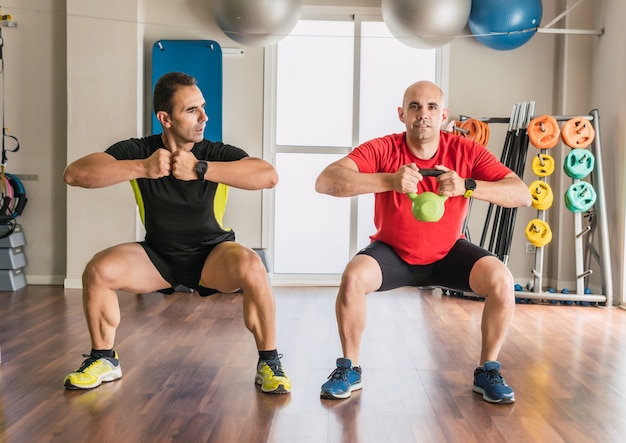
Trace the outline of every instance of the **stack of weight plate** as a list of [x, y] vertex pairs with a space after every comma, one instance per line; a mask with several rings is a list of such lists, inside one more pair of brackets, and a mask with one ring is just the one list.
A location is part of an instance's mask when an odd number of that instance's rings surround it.
[[27, 285], [24, 268], [27, 264], [24, 248], [26, 241], [21, 225], [16, 224], [14, 228], [10, 225], [0, 225], [0, 291], [14, 291], [22, 288]]

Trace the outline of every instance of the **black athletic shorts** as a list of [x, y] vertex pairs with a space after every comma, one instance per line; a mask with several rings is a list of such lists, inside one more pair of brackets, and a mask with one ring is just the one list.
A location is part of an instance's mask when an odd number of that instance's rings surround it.
[[[147, 242], [143, 241], [138, 243], [146, 252], [149, 258], [163, 278], [174, 288], [180, 285], [197, 290], [200, 295], [205, 296], [212, 295], [220, 291], [210, 288], [200, 286], [201, 275], [202, 269], [208, 256], [211, 252], [219, 243], [206, 247], [203, 251], [193, 254], [188, 254], [181, 256], [175, 256], [161, 253], [152, 248]], [[174, 292], [165, 290], [164, 292]]]
[[411, 265], [402, 260], [390, 246], [380, 241], [375, 241], [356, 254], [365, 254], [375, 259], [380, 266], [383, 276], [381, 287], [376, 291], [385, 291], [405, 286], [437, 286], [462, 291], [471, 291], [469, 284], [469, 275], [474, 264], [481, 258], [485, 256], [494, 256], [490, 252], [464, 239], [459, 239], [444, 258], [431, 264], [425, 265]]

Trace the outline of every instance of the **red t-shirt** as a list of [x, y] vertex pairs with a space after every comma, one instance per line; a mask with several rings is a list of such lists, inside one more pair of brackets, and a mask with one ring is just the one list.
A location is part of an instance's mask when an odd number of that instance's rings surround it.
[[[429, 264], [441, 259], [446, 255], [458, 239], [463, 237], [462, 225], [467, 213], [469, 200], [461, 196], [449, 198], [445, 201], [445, 209], [443, 217], [437, 222], [424, 222], [416, 220], [412, 213], [412, 202], [408, 196], [393, 191], [375, 194], [374, 222], [377, 232], [370, 237], [372, 241], [378, 240], [390, 245], [403, 260], [410, 264]], [[420, 159], [411, 154], [406, 143], [405, 133], [393, 134], [368, 141], [358, 146], [348, 156], [356, 163], [361, 173], [395, 173], [404, 164], [415, 163], [419, 169], [432, 168], [436, 165], [442, 165], [457, 172], [461, 177], [487, 181], [497, 181], [512, 172], [484, 147], [465, 138], [441, 131], [438, 151], [433, 158], [426, 160]], [[439, 188], [435, 177], [425, 177], [418, 185], [418, 192], [431, 191], [437, 193]]]

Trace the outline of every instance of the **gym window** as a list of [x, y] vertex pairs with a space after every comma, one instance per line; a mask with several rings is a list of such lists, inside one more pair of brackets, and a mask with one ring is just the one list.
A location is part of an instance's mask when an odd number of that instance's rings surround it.
[[338, 198], [317, 194], [314, 188], [315, 179], [324, 167], [349, 153], [353, 147], [366, 140], [390, 133], [404, 131], [404, 126], [398, 119], [397, 110], [407, 85], [419, 80], [430, 80], [442, 85], [442, 71], [443, 49], [420, 50], [409, 47], [394, 38], [382, 20], [379, 8], [343, 8], [305, 7], [301, 18], [290, 35], [266, 50], [264, 157], [275, 165], [281, 179], [273, 194], [264, 221], [263, 242], [268, 246], [273, 263], [274, 283], [315, 284], [336, 284], [345, 265], [355, 253], [369, 242], [369, 235], [373, 234], [373, 195], [350, 198]]

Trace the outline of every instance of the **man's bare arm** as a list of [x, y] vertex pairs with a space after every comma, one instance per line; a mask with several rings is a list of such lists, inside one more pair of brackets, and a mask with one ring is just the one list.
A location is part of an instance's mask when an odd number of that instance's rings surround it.
[[170, 174], [171, 166], [171, 153], [164, 149], [159, 149], [147, 159], [135, 160], [118, 160], [106, 153], [100, 152], [87, 155], [73, 162], [67, 166], [64, 172], [64, 180], [68, 185], [86, 188], [100, 188], [139, 178], [159, 178]]
[[278, 182], [278, 174], [274, 167], [269, 163], [262, 159], [253, 157], [246, 157], [240, 160], [232, 162], [208, 162], [208, 170], [205, 175], [205, 179], [237, 188], [251, 190], [269, 189], [274, 187]]
[[511, 173], [500, 180], [491, 182], [489, 181], [481, 181], [477, 180], [477, 187], [471, 197], [486, 201], [500, 206], [509, 208], [518, 207], [530, 206], [532, 202], [529, 189], [525, 183], [514, 173]]
[[364, 194], [394, 191], [402, 193], [416, 192], [418, 182], [423, 178], [415, 164], [402, 165], [396, 173], [361, 173], [353, 160], [345, 157], [326, 167], [317, 178], [315, 188], [317, 192], [339, 197], [347, 197]]

